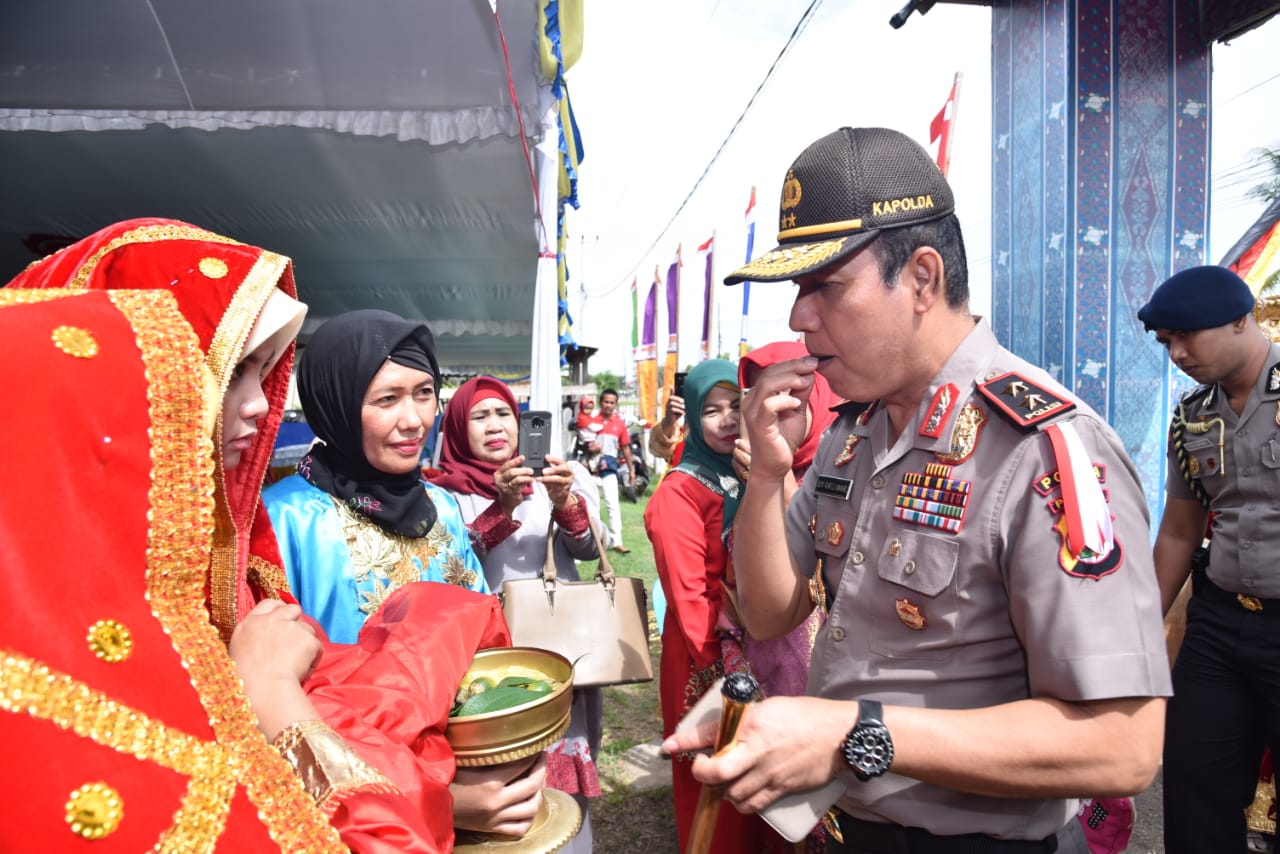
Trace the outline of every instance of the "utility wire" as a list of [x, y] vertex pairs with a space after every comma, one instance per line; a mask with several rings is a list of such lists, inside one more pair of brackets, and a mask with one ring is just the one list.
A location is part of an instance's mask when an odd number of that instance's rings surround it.
[[671, 218], [636, 262], [628, 273], [612, 286], [600, 293], [590, 295], [597, 298], [607, 296], [626, 284], [646, 258], [650, 255], [670, 229], [718, 160], [754, 105], [759, 96], [785, 57], [811, 20], [822, 0], [811, 0], [789, 37], [717, 150]]

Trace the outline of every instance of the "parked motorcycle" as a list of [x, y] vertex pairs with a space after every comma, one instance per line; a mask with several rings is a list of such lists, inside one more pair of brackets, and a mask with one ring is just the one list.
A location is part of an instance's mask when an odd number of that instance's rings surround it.
[[637, 425], [631, 428], [630, 435], [630, 445], [635, 471], [635, 482], [631, 482], [630, 471], [624, 467], [620, 468], [619, 477], [620, 493], [629, 500], [635, 502], [646, 493], [649, 486], [650, 477], [648, 468], [645, 458], [643, 439], [643, 428]]
[[[643, 437], [643, 428], [638, 425], [631, 428], [629, 445], [631, 450], [635, 469], [635, 482], [632, 483], [630, 470], [624, 466], [620, 466], [619, 475], [620, 494], [629, 501], [635, 502], [648, 491], [650, 480], [650, 472], [645, 459]], [[591, 453], [588, 442], [578, 438], [573, 449], [572, 458], [582, 464], [593, 474], [599, 474], [600, 453]]]

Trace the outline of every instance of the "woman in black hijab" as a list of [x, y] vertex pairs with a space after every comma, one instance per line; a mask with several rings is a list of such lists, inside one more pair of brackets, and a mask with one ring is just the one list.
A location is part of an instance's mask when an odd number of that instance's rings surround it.
[[[335, 316], [312, 335], [298, 369], [299, 394], [308, 422], [320, 440], [299, 463], [298, 472], [263, 492], [291, 589], [306, 614], [318, 621], [334, 642], [354, 643], [364, 622], [392, 592], [407, 583], [421, 580], [451, 583], [487, 593], [483, 569], [473, 549], [457, 502], [449, 493], [421, 480], [420, 455], [436, 417], [439, 374], [433, 336], [426, 326], [381, 310], [363, 310]], [[451, 785], [454, 827], [517, 836], [527, 832], [540, 805], [546, 763], [540, 754], [530, 761], [478, 769], [458, 769]]]
[[446, 492], [421, 480], [420, 455], [436, 416], [439, 371], [432, 334], [426, 326], [381, 310], [362, 310], [340, 315], [324, 323], [309, 340], [298, 370], [299, 393], [306, 418], [320, 440], [299, 463], [298, 473], [266, 489], [264, 496], [293, 595], [337, 642], [354, 643], [364, 620], [399, 586], [417, 580], [442, 581], [487, 593], [483, 570], [472, 548], [457, 502]]

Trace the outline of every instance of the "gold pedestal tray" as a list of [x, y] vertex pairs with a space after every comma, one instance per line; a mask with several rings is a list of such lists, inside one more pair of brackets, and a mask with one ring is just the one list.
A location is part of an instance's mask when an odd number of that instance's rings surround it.
[[[550, 693], [523, 705], [479, 715], [451, 719], [445, 733], [460, 767], [492, 766], [520, 760], [537, 754], [563, 736], [569, 724], [572, 701], [573, 668], [569, 661], [556, 653], [532, 648], [511, 647], [477, 652], [472, 665], [472, 671], [514, 665], [531, 668], [562, 684]], [[513, 854], [551, 854], [564, 848], [580, 830], [583, 819], [581, 809], [570, 794], [544, 787], [540, 807], [528, 832], [520, 838], [461, 830], [456, 835], [455, 851], [474, 854], [492, 851]]]
[[457, 831], [454, 851], [463, 854], [480, 854], [484, 852], [507, 852], [511, 854], [550, 854], [561, 850], [575, 837], [582, 825], [582, 815], [580, 807], [570, 794], [546, 787], [543, 791], [542, 803], [529, 831], [521, 838], [465, 831]]

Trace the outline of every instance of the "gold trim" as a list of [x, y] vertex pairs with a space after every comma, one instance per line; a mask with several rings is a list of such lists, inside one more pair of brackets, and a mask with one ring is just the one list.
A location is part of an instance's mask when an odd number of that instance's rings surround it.
[[0, 307], [37, 303], [76, 296], [83, 292], [71, 292], [64, 289], [28, 289], [4, 287], [0, 287]]
[[165, 226], [145, 226], [129, 231], [110, 241], [93, 254], [77, 271], [67, 285], [68, 290], [83, 290], [103, 257], [121, 247], [138, 243], [160, 242], [171, 240], [185, 240], [204, 241], [238, 246], [243, 245], [238, 241], [191, 226], [163, 225]]
[[[259, 314], [288, 267], [289, 258], [263, 250], [234, 295], [219, 323], [205, 358], [206, 365], [215, 377], [220, 399], [225, 394], [245, 343]], [[216, 452], [215, 492], [216, 512], [211, 564], [210, 595], [213, 620], [225, 643], [229, 643], [231, 633], [238, 620], [237, 598], [239, 581], [238, 564], [238, 528], [243, 524], [246, 538], [252, 521], [252, 507], [248, 518], [239, 520], [232, 518], [220, 452]], [[223, 425], [220, 404], [214, 439], [214, 449], [222, 448]]]
[[797, 227], [778, 232], [777, 238], [779, 241], [793, 238], [827, 234], [852, 230], [859, 230], [863, 228], [863, 222], [861, 218]]
[[389, 780], [361, 757], [324, 721], [316, 719], [294, 721], [280, 732], [272, 742], [273, 746], [290, 765], [318, 806], [327, 814], [333, 814], [343, 794], [359, 791], [399, 792]]
[[164, 850], [212, 850], [225, 822], [210, 806], [231, 798], [236, 783], [243, 785], [273, 841], [284, 851], [346, 851], [338, 835], [312, 801], [290, 768], [257, 729], [257, 721], [217, 630], [204, 616], [213, 487], [210, 478], [214, 457], [209, 437], [200, 430], [204, 395], [198, 369], [203, 356], [196, 337], [167, 292], [110, 291], [111, 300], [134, 326], [147, 375], [150, 407], [152, 469], [146, 583], [152, 609], [186, 667], [220, 747], [228, 756], [225, 767], [234, 777], [224, 795], [216, 779], [193, 779], [182, 809], [160, 846]]
[[281, 600], [280, 593], [291, 593], [286, 574], [283, 569], [256, 555], [249, 555], [247, 572], [250, 580], [260, 588], [261, 593], [268, 598]]

